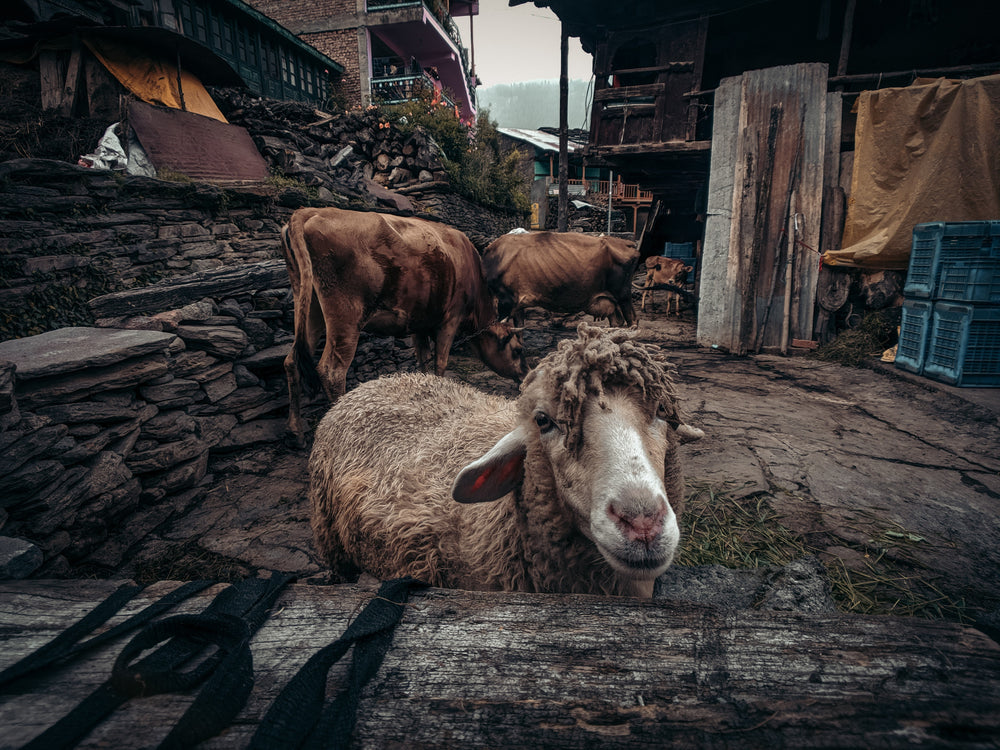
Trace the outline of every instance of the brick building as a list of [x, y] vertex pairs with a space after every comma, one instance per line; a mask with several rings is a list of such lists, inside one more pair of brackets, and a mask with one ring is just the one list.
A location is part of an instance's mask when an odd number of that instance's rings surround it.
[[250, 5], [344, 67], [340, 83], [340, 92], [348, 104], [365, 106], [376, 101], [395, 102], [410, 98], [421, 84], [432, 88], [445, 100], [455, 105], [464, 120], [475, 117], [475, 82], [471, 74], [466, 51], [452, 16], [478, 15], [478, 0], [280, 0], [248, 0]]

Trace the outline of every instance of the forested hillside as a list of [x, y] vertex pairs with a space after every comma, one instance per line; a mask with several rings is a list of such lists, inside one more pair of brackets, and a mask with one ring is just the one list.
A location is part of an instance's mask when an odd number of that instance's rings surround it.
[[[479, 108], [489, 110], [490, 116], [500, 127], [535, 129], [545, 126], [555, 127], [559, 126], [559, 83], [555, 80], [498, 85], [478, 88], [477, 93]], [[590, 81], [573, 80], [569, 82], [568, 103], [568, 128], [586, 128], [589, 124], [591, 92]]]

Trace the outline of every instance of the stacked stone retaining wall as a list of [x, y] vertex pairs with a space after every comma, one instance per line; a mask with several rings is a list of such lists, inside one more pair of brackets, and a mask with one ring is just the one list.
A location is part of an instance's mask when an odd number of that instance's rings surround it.
[[[129, 292], [113, 294], [94, 301], [100, 326], [71, 327], [0, 344], [0, 527], [4, 536], [30, 540], [44, 555], [43, 575], [59, 575], [83, 568], [97, 572], [114, 570], [131, 545], [199, 500], [211, 481], [209, 457], [283, 439], [288, 411], [283, 360], [289, 349], [292, 302], [282, 261], [267, 261], [242, 267], [200, 273]], [[414, 352], [404, 340], [365, 337], [349, 374], [350, 386], [386, 371], [415, 370]]]

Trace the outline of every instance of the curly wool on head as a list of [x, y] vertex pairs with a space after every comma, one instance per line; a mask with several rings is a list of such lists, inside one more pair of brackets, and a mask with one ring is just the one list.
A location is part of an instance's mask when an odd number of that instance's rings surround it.
[[659, 347], [635, 340], [636, 332], [625, 329], [607, 329], [581, 322], [578, 327], [578, 338], [561, 341], [556, 351], [546, 358], [546, 367], [531, 371], [520, 387], [524, 393], [538, 377], [547, 377], [554, 386], [551, 390], [558, 398], [555, 420], [562, 425], [575, 427], [567, 431], [566, 446], [575, 453], [582, 444], [583, 421], [580, 417], [588, 397], [595, 395], [603, 408], [606, 387], [610, 385], [633, 389], [640, 393], [651, 411], [662, 408], [666, 421], [675, 426], [683, 421], [677, 405], [678, 396], [673, 380], [676, 367], [667, 361]]

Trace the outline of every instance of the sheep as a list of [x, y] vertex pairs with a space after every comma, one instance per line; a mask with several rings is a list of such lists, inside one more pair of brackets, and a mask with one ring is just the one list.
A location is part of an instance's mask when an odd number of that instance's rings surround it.
[[332, 570], [344, 573], [364, 571], [383, 579], [408, 575], [435, 586], [481, 590], [580, 593], [651, 597], [654, 581], [672, 562], [679, 544], [678, 518], [684, 499], [678, 444], [699, 438], [704, 433], [683, 423], [670, 366], [657, 347], [636, 341], [634, 331], [579, 324], [577, 338], [563, 341], [526, 376], [516, 401], [490, 395], [456, 381], [429, 374], [401, 374], [367, 382], [339, 399], [318, 425], [309, 463], [311, 522], [316, 549]]

